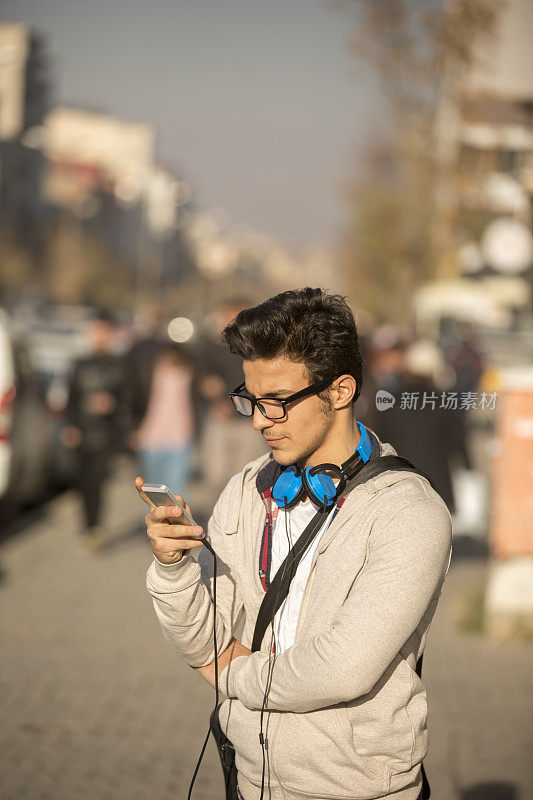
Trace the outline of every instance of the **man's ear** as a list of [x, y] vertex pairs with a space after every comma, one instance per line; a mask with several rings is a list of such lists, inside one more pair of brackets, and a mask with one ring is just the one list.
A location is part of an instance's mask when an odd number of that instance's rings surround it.
[[332, 384], [333, 406], [337, 411], [350, 405], [357, 390], [357, 383], [355, 379], [352, 375], [346, 374], [338, 377]]

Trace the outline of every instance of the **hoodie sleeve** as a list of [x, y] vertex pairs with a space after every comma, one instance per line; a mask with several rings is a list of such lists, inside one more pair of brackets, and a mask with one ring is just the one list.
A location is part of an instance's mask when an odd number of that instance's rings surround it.
[[[451, 559], [452, 531], [450, 515], [443, 502], [430, 501], [426, 498], [403, 506], [386, 525], [372, 531], [369, 537], [365, 563], [348, 597], [333, 619], [329, 630], [292, 646], [274, 659], [267, 709], [277, 711], [305, 712], [356, 699], [370, 692], [422, 620], [433, 600], [436, 604]], [[237, 657], [224, 669], [220, 677], [221, 690], [229, 697], [236, 697], [251, 710], [262, 708], [268, 669], [269, 654], [259, 651], [249, 656]]]
[[[147, 572], [146, 581], [147, 590], [152, 596], [154, 608], [165, 638], [177, 655], [192, 667], [206, 666], [215, 658], [213, 638], [214, 618], [213, 591], [214, 585], [214, 558], [206, 548], [202, 547], [196, 560], [189, 549], [177, 564], [165, 565], [154, 558]], [[217, 647], [219, 654], [228, 647], [243, 611], [243, 602], [234, 578], [233, 545], [236, 534], [226, 535], [228, 515], [235, 503], [240, 503], [241, 474], [233, 477], [219, 498], [208, 525], [210, 541], [217, 555], [216, 599], [216, 631]]]

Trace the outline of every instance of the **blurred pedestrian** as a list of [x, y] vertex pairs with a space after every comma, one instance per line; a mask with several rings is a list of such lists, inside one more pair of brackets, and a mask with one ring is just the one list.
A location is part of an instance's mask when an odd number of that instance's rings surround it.
[[128, 402], [132, 426], [134, 430], [138, 428], [146, 412], [149, 399], [153, 370], [157, 357], [168, 342], [168, 337], [164, 331], [165, 311], [162, 306], [156, 304], [147, 310], [145, 315], [141, 322], [141, 329], [138, 333], [137, 339], [131, 347], [125, 358]]
[[361, 350], [363, 358], [364, 377], [362, 390], [356, 405], [356, 410], [358, 417], [365, 420], [371, 428], [375, 423], [376, 407], [375, 403], [377, 391], [381, 389], [394, 393], [398, 390], [401, 372], [403, 368], [403, 355], [406, 345], [406, 338], [399, 329], [391, 324], [384, 324], [377, 327], [372, 334], [369, 333], [361, 339]]
[[123, 444], [126, 425], [125, 378], [123, 360], [112, 352], [114, 326], [111, 316], [105, 312], [100, 312], [90, 322], [88, 331], [90, 354], [75, 363], [70, 383], [67, 410], [67, 424], [62, 432], [62, 441], [65, 446], [73, 449], [76, 463], [78, 484], [83, 503], [86, 539], [91, 549], [99, 549], [104, 543], [104, 535], [101, 527], [102, 487], [112, 457]]
[[[403, 348], [401, 362], [395, 362], [394, 382], [388, 382], [389, 390], [394, 396], [395, 402], [384, 410], [373, 409], [367, 420], [379, 436], [392, 444], [394, 448], [431, 477], [437, 490], [453, 514], [456, 508], [452, 480], [452, 470], [460, 464], [470, 469], [470, 460], [461, 418], [457, 410], [441, 407], [442, 391], [451, 379], [447, 371], [444, 359], [437, 345], [432, 340], [418, 340]], [[378, 388], [384, 387], [378, 380]]]
[[224, 329], [248, 304], [236, 298], [220, 304], [208, 321], [208, 327], [205, 335], [198, 347], [198, 360], [200, 371], [198, 379], [198, 399], [203, 406], [200, 451], [200, 462], [203, 475], [202, 486], [206, 509], [210, 510], [229, 479], [245, 464], [267, 451], [264, 442], [242, 417], [236, 416], [228, 394], [243, 381], [242, 360], [222, 344], [221, 335]]
[[457, 321], [453, 329], [454, 339], [446, 352], [446, 360], [454, 371], [455, 378], [453, 389], [459, 394], [477, 391], [484, 366], [484, 359], [482, 355], [475, 324], [465, 321]]
[[194, 429], [194, 416], [191, 389], [193, 370], [190, 359], [179, 345], [167, 343], [156, 358], [151, 380], [146, 410], [139, 427], [133, 436], [133, 441], [139, 455], [141, 469], [146, 481], [165, 484], [175, 492], [186, 495], [189, 483]]
[[371, 353], [371, 368], [375, 384], [378, 388], [394, 393], [398, 391], [404, 367], [404, 356], [407, 345], [407, 336], [396, 326], [389, 324], [383, 324], [377, 328], [371, 339], [370, 347]]

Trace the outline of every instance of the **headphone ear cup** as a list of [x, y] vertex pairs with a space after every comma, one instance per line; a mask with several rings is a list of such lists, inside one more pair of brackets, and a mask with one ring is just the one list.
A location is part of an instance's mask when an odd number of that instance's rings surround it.
[[300, 469], [297, 465], [293, 465], [284, 470], [275, 482], [271, 495], [279, 508], [288, 508], [299, 500], [303, 493], [302, 473]]
[[337, 488], [332, 478], [327, 472], [323, 471], [323, 467], [307, 467], [302, 474], [302, 481], [305, 490], [311, 499], [320, 506], [325, 509], [332, 506], [337, 496]]

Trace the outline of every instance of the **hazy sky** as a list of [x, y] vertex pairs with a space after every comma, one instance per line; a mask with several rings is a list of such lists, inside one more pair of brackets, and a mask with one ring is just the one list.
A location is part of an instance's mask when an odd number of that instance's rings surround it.
[[336, 9], [326, 0], [49, 0], [2, 0], [0, 18], [24, 21], [47, 35], [52, 64], [55, 102], [92, 107], [129, 120], [152, 122], [157, 131], [158, 158], [191, 179], [200, 207], [222, 206], [236, 220], [290, 242], [333, 242], [344, 221], [342, 188], [357, 168], [357, 149], [371, 133], [376, 98], [368, 71], [348, 53], [348, 38], [354, 24], [354, 13]]

